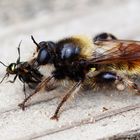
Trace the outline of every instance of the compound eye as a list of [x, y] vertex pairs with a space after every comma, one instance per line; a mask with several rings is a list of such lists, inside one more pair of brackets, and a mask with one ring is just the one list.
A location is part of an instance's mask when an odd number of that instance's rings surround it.
[[11, 64], [7, 67], [7, 69], [8, 73], [13, 74], [14, 74], [16, 69], [16, 65], [17, 64], [13, 63]]
[[76, 57], [77, 57], [80, 52], [80, 48], [76, 47], [75, 45], [71, 43], [67, 43], [67, 45], [66, 43], [61, 51], [61, 59], [72, 59]]
[[14, 64], [12, 64], [10, 68], [12, 70], [10, 71], [15, 71], [15, 69], [16, 65]]
[[49, 53], [50, 52], [48, 52], [46, 47], [44, 47], [40, 49], [38, 54], [37, 61], [39, 65], [44, 65], [48, 63], [51, 57]]
[[101, 33], [97, 35], [93, 38], [93, 40], [94, 42], [104, 40], [117, 40], [117, 38], [113, 35], [109, 33]]

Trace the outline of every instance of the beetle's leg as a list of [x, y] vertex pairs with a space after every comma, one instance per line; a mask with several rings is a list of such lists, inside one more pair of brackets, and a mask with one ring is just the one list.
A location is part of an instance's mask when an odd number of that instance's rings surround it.
[[18, 75], [16, 75], [13, 80], [10, 80], [6, 82], [14, 83]]
[[25, 100], [27, 96], [26, 91], [25, 82], [23, 82], [23, 90], [25, 98]]

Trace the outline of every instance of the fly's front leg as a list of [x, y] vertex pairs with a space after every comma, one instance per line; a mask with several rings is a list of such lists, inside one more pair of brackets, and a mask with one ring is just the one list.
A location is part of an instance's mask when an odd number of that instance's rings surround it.
[[36, 88], [34, 92], [24, 99], [24, 101], [18, 105], [22, 110], [25, 110], [25, 103], [33, 96], [39, 92], [42, 88], [46, 86], [46, 85], [53, 77], [54, 76], [49, 76], [49, 77], [42, 81]]

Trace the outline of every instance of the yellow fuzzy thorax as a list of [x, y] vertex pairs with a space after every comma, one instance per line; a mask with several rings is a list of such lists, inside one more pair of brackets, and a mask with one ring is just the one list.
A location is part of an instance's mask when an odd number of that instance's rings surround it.
[[92, 56], [93, 52], [93, 43], [92, 38], [82, 35], [74, 35], [76, 36], [71, 36], [71, 37], [63, 39], [63, 41], [67, 42], [71, 42], [75, 44], [80, 48], [80, 57], [83, 58], [90, 58]]

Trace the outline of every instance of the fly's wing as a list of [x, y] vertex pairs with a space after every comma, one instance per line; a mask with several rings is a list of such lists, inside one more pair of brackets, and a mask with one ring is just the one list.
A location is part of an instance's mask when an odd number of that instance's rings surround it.
[[127, 61], [140, 61], [140, 43], [139, 41], [123, 40], [113, 40], [109, 41], [101, 41], [95, 42], [95, 48], [94, 50], [92, 60], [91, 58], [89, 62], [93, 64], [104, 64], [117, 63]]

